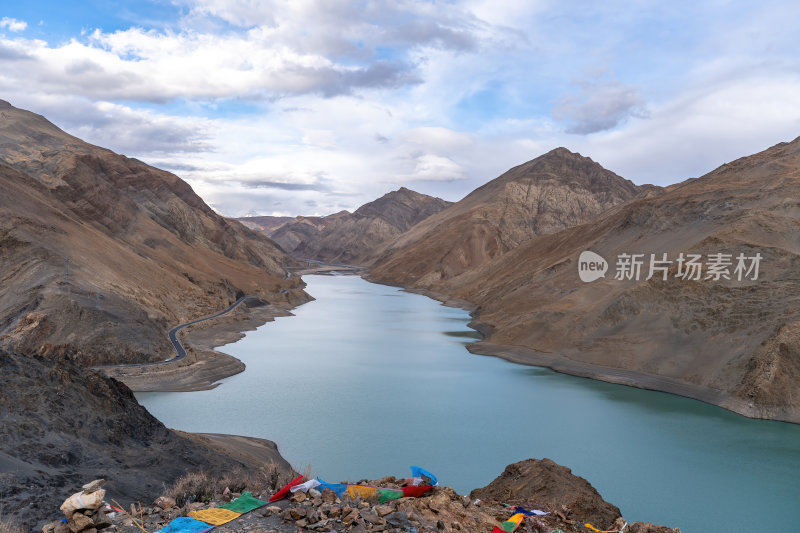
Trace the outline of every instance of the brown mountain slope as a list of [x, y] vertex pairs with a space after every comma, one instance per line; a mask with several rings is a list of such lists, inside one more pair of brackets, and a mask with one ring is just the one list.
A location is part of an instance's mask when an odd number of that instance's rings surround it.
[[322, 217], [314, 216], [298, 216], [270, 231], [260, 230], [281, 246], [282, 249], [290, 253], [298, 246], [307, 241], [317, 239], [324, 228], [333, 224], [336, 220], [351, 215], [350, 211], [343, 210], [343, 211]]
[[157, 360], [167, 357], [171, 349], [165, 335], [168, 326], [224, 308], [243, 293], [258, 294], [269, 300], [306, 297], [286, 276], [282, 266], [293, 261], [265, 237], [217, 215], [179, 177], [84, 142], [65, 133], [42, 117], [0, 101], [0, 246], [0, 345], [26, 353], [68, 355], [85, 364]]
[[401, 284], [427, 287], [482, 265], [535, 236], [555, 232], [590, 220], [606, 209], [632, 199], [640, 192], [640, 188], [589, 159], [562, 148], [558, 148], [522, 165], [515, 167], [476, 190], [449, 208], [427, 219], [403, 235], [374, 263], [373, 275], [378, 279], [385, 278]]
[[[725, 165], [702, 177], [672, 187], [658, 195], [645, 197], [612, 209], [590, 223], [534, 239], [479, 269], [431, 286], [435, 291], [474, 302], [478, 307], [477, 317], [491, 333], [486, 342], [472, 346], [476, 352], [499, 355], [572, 373], [678, 393], [712, 402], [751, 416], [800, 421], [800, 138]], [[585, 284], [578, 276], [579, 256], [588, 249], [607, 259], [609, 271], [604, 278]], [[643, 254], [640, 279], [616, 279], [622, 254]], [[695, 280], [678, 261], [680, 254], [701, 254], [700, 279]], [[727, 279], [715, 280], [710, 267], [716, 254], [728, 254]], [[649, 281], [651, 253], [658, 261], [667, 253], [666, 274], [658, 269]], [[736, 271], [740, 253], [746, 268], [753, 266], [752, 257], [761, 256], [758, 274]]]
[[268, 235], [290, 221], [294, 220], [294, 217], [270, 216], [249, 216], [236, 219], [237, 220], [250, 229], [259, 231]]
[[20, 355], [0, 349], [0, 500], [4, 519], [11, 518], [27, 526], [26, 531], [41, 531], [41, 523], [59, 519], [58, 506], [82, 485], [93, 479], [107, 478], [109, 494], [125, 505], [138, 501], [146, 505], [162, 493], [163, 487], [188, 471], [228, 472], [237, 468], [257, 471], [272, 462], [279, 472], [289, 473], [292, 469], [279, 454], [273, 443], [263, 441], [266, 458], [258, 461], [235, 455], [232, 450], [219, 450], [211, 438], [169, 430], [139, 405], [131, 392], [124, 384], [68, 362]]
[[286, 224], [269, 235], [295, 257], [314, 259], [328, 262], [361, 265], [368, 263], [381, 250], [414, 225], [449, 206], [450, 202], [413, 191], [403, 187], [362, 206], [351, 214], [346, 212], [317, 219], [298, 217], [297, 221]]

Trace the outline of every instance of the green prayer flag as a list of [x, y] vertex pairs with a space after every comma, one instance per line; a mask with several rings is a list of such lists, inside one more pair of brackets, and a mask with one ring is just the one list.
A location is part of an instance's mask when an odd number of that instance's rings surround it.
[[243, 492], [239, 498], [221, 506], [223, 508], [232, 511], [244, 514], [257, 508], [263, 506], [266, 502], [260, 500], [252, 496], [251, 492]]

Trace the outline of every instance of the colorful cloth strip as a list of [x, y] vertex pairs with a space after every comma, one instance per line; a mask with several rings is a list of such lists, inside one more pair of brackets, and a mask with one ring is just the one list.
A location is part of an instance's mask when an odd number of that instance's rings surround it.
[[220, 507], [222, 508], [242, 514], [247, 513], [266, 504], [267, 503], [252, 496], [251, 492], [243, 492], [240, 497]]
[[361, 497], [359, 498], [366, 499], [376, 497], [378, 493], [378, 489], [376, 487], [347, 484], [347, 491], [352, 500]]
[[269, 503], [277, 501], [282, 499], [288, 495], [292, 487], [301, 483], [302, 483], [303, 477], [302, 475], [297, 477], [270, 498]]
[[502, 523], [500, 527], [495, 526], [491, 533], [513, 533], [517, 528], [523, 521], [525, 517], [525, 515], [521, 513], [516, 513], [508, 520]]
[[[312, 488], [316, 488], [321, 491], [325, 489], [332, 489], [340, 498], [346, 491], [352, 499], [363, 498], [361, 499], [377, 498], [381, 502], [407, 497], [419, 497], [431, 490], [434, 486], [408, 486], [397, 489], [392, 489], [361, 485], [338, 483], [328, 483], [318, 478], [303, 483], [300, 475], [269, 499], [270, 503], [288, 496], [289, 492], [301, 491], [305, 493]], [[438, 480], [434, 474], [418, 466], [412, 466], [411, 470], [416, 479], [422, 482], [422, 477], [426, 477], [434, 484], [438, 484]]]
[[510, 510], [514, 510], [527, 516], [546, 516], [550, 514], [549, 512], [545, 512], [540, 510], [535, 510], [531, 511], [527, 510], [521, 506], [517, 505], [512, 506], [507, 506]]
[[430, 483], [433, 487], [438, 485], [438, 480], [436, 476], [430, 472], [418, 466], [411, 466], [410, 468], [412, 472], [412, 476], [416, 478], [421, 478], [426, 477], [430, 479]]
[[189, 517], [178, 517], [169, 524], [160, 529], [157, 533], [203, 533], [211, 530], [214, 527], [206, 523]]
[[303, 493], [307, 493], [310, 489], [318, 487], [322, 484], [318, 479], [312, 479], [302, 483], [294, 486], [290, 488], [290, 492], [294, 493], [298, 491], [302, 491]]
[[347, 485], [340, 483], [329, 483], [325, 482], [318, 478], [317, 478], [320, 483], [318, 489], [321, 491], [327, 488], [328, 489], [332, 490], [336, 493], [339, 498], [347, 491]]
[[602, 530], [598, 529], [589, 523], [585, 523], [584, 525], [589, 529], [596, 532], [603, 533], [620, 533], [620, 530]]
[[398, 489], [384, 489], [378, 488], [379, 502], [382, 503], [387, 501], [399, 499], [405, 496], [404, 495], [403, 491]]
[[211, 508], [188, 513], [189, 517], [197, 519], [212, 525], [221, 525], [229, 522], [237, 518], [243, 514], [222, 508]]
[[433, 489], [433, 486], [407, 486], [400, 489], [403, 493], [404, 497], [420, 497], [424, 494]]

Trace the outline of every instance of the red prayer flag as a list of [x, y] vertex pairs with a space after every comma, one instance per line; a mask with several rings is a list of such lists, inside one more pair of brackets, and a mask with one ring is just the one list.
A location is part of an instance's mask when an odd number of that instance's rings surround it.
[[401, 489], [405, 497], [419, 497], [434, 488], [431, 486], [408, 486], [406, 487], [402, 487]]
[[277, 501], [282, 499], [289, 493], [291, 488], [301, 483], [303, 479], [302, 475], [296, 478], [284, 487], [274, 495], [270, 498], [269, 502]]

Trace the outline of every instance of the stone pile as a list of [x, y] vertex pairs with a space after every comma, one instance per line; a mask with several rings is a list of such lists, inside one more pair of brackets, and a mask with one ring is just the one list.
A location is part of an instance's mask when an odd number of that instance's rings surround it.
[[106, 513], [107, 506], [104, 501], [105, 493], [103, 486], [106, 480], [100, 479], [84, 485], [82, 491], [74, 494], [64, 501], [60, 508], [65, 515], [65, 519], [47, 524], [43, 527], [43, 533], [96, 533], [112, 526], [112, 520]]
[[[297, 490], [286, 498], [260, 507], [214, 529], [214, 533], [297, 533], [302, 532], [375, 533], [488, 533], [512, 516], [516, 510], [508, 504], [545, 512], [546, 516], [528, 516], [516, 533], [585, 533], [590, 530], [583, 524], [589, 522], [600, 529], [621, 530], [625, 533], [679, 533], [680, 530], [644, 523], [626, 523], [613, 506], [609, 507], [587, 482], [548, 460], [521, 462], [511, 466], [494, 483], [467, 496], [456, 493], [451, 487], [437, 486], [421, 497], [407, 497], [382, 502], [375, 498], [351, 497], [347, 491], [340, 496], [330, 489]], [[128, 512], [104, 513], [102, 483], [98, 481], [84, 486], [85, 490], [70, 497], [62, 507], [67, 520], [46, 525], [43, 533], [156, 533], [178, 517], [187, 516], [193, 511], [219, 507], [242, 495], [228, 490], [203, 496], [204, 501], [191, 501], [193, 495], [181, 494], [180, 505], [171, 496], [160, 496], [149, 506], [139, 506]], [[390, 476], [376, 480], [360, 480], [358, 485], [396, 489], [408, 481]], [[276, 493], [278, 487], [248, 487], [254, 497], [266, 502]], [[92, 493], [94, 498], [87, 507], [87, 500]]]

